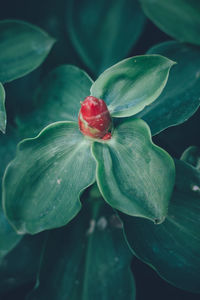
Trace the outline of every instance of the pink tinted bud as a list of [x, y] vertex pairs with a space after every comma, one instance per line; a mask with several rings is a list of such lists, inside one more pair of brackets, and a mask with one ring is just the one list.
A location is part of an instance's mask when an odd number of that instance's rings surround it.
[[80, 131], [85, 135], [93, 138], [102, 139], [106, 140], [111, 138], [111, 134], [112, 122], [111, 117], [106, 104], [103, 100], [92, 96], [89, 96], [85, 98], [85, 99], [81, 104], [81, 108], [79, 114], [78, 119]]

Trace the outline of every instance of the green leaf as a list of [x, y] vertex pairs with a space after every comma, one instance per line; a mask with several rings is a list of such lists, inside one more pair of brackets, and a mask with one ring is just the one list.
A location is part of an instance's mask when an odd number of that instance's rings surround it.
[[124, 239], [122, 229], [122, 225], [112, 209], [107, 206], [102, 199], [97, 199], [93, 198], [83, 200], [83, 208], [78, 216], [67, 226], [50, 232], [45, 249], [36, 287], [27, 299], [34, 300], [46, 299], [53, 300], [57, 299], [62, 300], [66, 299], [75, 300], [103, 300], [109, 300], [113, 299], [122, 300], [126, 299], [131, 300], [135, 300], [135, 284], [131, 273], [130, 266], [132, 256]]
[[96, 2], [89, 0], [74, 0], [68, 1], [67, 14], [67, 28], [71, 39], [77, 51], [85, 63], [95, 74], [99, 74], [109, 67], [127, 56], [131, 49], [138, 40], [143, 30], [145, 22], [145, 17], [140, 8], [137, 0], [111, 0], [109, 1], [103, 0]]
[[9, 166], [5, 174], [3, 185], [3, 204], [5, 213], [10, 222], [19, 233], [23, 233], [27, 232], [33, 234], [48, 229], [62, 226], [66, 224], [79, 212], [81, 205], [79, 198], [81, 191], [94, 182], [95, 178], [95, 162], [91, 156], [90, 143], [80, 132], [76, 123], [72, 122], [58, 122], [47, 127], [35, 138], [26, 140], [20, 143], [17, 152], [16, 158]]
[[122, 61], [103, 72], [100, 76], [94, 83], [91, 88], [91, 95], [104, 100], [107, 104], [112, 116], [115, 117], [126, 117], [131, 116], [143, 110], [145, 106], [153, 102], [161, 93], [167, 81], [170, 68], [171, 68], [174, 62], [166, 58], [159, 55], [145, 55], [141, 56], [136, 56]]
[[[16, 233], [8, 222], [4, 215], [2, 210], [1, 197], [2, 192], [1, 188], [1, 184], [0, 187], [0, 259], [15, 247], [20, 240], [21, 240], [22, 236], [16, 234]], [[15, 133], [14, 130], [9, 127], [8, 126], [6, 135], [0, 135], [0, 182], [2, 179], [3, 173], [5, 169], [6, 166], [13, 157], [15, 152], [17, 138]]]
[[170, 199], [174, 183], [174, 177], [175, 173], [173, 161], [169, 155], [163, 150], [152, 143], [149, 129], [145, 122], [139, 119], [129, 119], [116, 126], [112, 139], [104, 143], [94, 143], [92, 151], [97, 163], [97, 182], [100, 190], [105, 200], [113, 207], [129, 215], [147, 218], [159, 223], [163, 221], [166, 216], [168, 207], [168, 203]]
[[[45, 126], [55, 121], [68, 119], [73, 120], [77, 119], [80, 106], [80, 101], [90, 94], [89, 90], [92, 83], [91, 79], [84, 72], [77, 68], [72, 66], [61, 66], [52, 71], [45, 79], [39, 88], [35, 96], [34, 111], [29, 113], [24, 117], [20, 116], [17, 121], [18, 125], [18, 133], [21, 137], [14, 135], [14, 130], [9, 128], [6, 136], [0, 136], [1, 172], [1, 177], [6, 166], [13, 157], [15, 152], [17, 141], [23, 137], [28, 137], [36, 134]], [[21, 236], [16, 234], [0, 210], [0, 256], [3, 256], [15, 246], [21, 238]]]
[[[7, 136], [0, 136], [0, 143], [1, 165], [0, 175], [2, 176], [4, 170], [9, 161], [14, 157], [17, 141], [23, 137], [27, 137], [36, 134], [45, 126], [55, 121], [69, 119], [73, 120], [77, 119], [78, 113], [80, 106], [80, 101], [90, 94], [89, 90], [92, 83], [91, 79], [81, 70], [72, 66], [62, 66], [57, 68], [48, 75], [39, 88], [35, 97], [35, 103], [33, 112], [28, 113], [26, 117], [20, 116], [17, 121], [18, 125], [18, 134], [21, 136], [16, 136], [13, 129], [8, 128]], [[0, 210], [0, 256], [3, 256], [15, 246], [21, 238], [21, 236], [16, 234], [15, 232], [7, 221], [2, 212]], [[16, 197], [16, 202], [18, 201]]]
[[6, 125], [6, 117], [5, 102], [5, 92], [2, 84], [0, 82], [0, 132], [1, 130], [4, 134], [5, 133]]
[[200, 49], [196, 47], [183, 44], [172, 41], [159, 44], [149, 50], [148, 53], [152, 54], [153, 53], [160, 54], [169, 57], [169, 58], [178, 62], [172, 69], [170, 73], [169, 79], [164, 90], [157, 100], [142, 111], [138, 116], [146, 121], [150, 127], [153, 135], [154, 135], [170, 126], [177, 125], [184, 122], [193, 115], [200, 105], [200, 101], [199, 97], [200, 93]]
[[174, 38], [180, 41], [200, 45], [200, 2], [197, 0], [169, 0], [165, 1], [155, 0], [140, 0], [143, 9], [145, 13], [151, 20], [153, 22], [162, 30]]
[[181, 157], [181, 161], [182, 160], [187, 163], [193, 166], [199, 171], [200, 171], [200, 148], [195, 146], [190, 146], [192, 147], [187, 148], [184, 152]]
[[34, 106], [33, 110], [29, 114], [24, 117], [17, 118], [17, 123], [21, 133], [27, 137], [27, 134], [35, 135], [46, 126], [54, 122], [59, 121], [77, 121], [80, 108], [80, 101], [84, 101], [82, 100], [90, 94], [90, 88], [92, 84], [92, 81], [86, 73], [80, 69], [74, 66], [68, 65], [63, 65], [56, 68], [46, 76], [42, 83], [38, 89], [34, 97]]
[[161, 225], [155, 225], [147, 220], [121, 215], [124, 225], [124, 229], [128, 242], [130, 246], [138, 257], [156, 270], [162, 278], [179, 288], [193, 292], [200, 292], [200, 230], [200, 172], [191, 166], [181, 161], [176, 161], [176, 171], [177, 173], [175, 187], [167, 218]]
[[[25, 14], [22, 18], [26, 17], [26, 20], [34, 20], [34, 24], [38, 25], [45, 30], [52, 36], [56, 38], [56, 43], [48, 58], [48, 63], [44, 63], [45, 73], [59, 65], [68, 63], [70, 64], [74, 64], [78, 66], [82, 66], [81, 60], [78, 54], [75, 50], [66, 31], [66, 22], [65, 18], [66, 10], [66, 5], [68, 4], [68, 0], [57, 0], [59, 1], [51, 0], [44, 0], [42, 6], [39, 0], [34, 0], [36, 1], [26, 3], [25, 11]], [[38, 7], [40, 7], [40, 10], [38, 14]]]
[[[46, 233], [42, 233], [42, 234], [31, 236], [26, 235], [15, 248], [0, 261], [0, 297], [4, 293], [9, 292], [25, 284], [30, 284], [36, 280], [36, 276], [39, 266], [40, 258], [46, 237]], [[2, 299], [7, 299], [2, 296], [1, 300]]]
[[35, 69], [41, 64], [48, 54], [53, 45], [55, 40], [51, 37], [45, 32], [39, 28], [28, 23], [20, 21], [13, 20], [0, 21], [0, 81], [4, 83], [4, 82], [8, 82], [23, 76], [27, 74]]

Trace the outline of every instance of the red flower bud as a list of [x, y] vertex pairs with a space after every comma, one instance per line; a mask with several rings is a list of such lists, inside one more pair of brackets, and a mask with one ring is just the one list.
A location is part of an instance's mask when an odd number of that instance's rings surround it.
[[111, 117], [106, 104], [103, 100], [92, 96], [89, 96], [85, 98], [85, 100], [81, 103], [81, 107], [78, 118], [80, 131], [85, 135], [94, 138], [100, 139], [107, 140], [111, 138], [111, 134], [112, 122]]

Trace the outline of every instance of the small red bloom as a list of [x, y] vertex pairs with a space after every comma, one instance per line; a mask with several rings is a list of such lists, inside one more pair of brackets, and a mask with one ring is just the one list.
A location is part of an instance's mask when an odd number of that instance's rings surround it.
[[111, 138], [111, 134], [112, 122], [111, 117], [106, 104], [103, 100], [92, 96], [89, 96], [85, 98], [85, 99], [82, 103], [78, 118], [80, 131], [85, 135], [94, 138], [106, 140]]

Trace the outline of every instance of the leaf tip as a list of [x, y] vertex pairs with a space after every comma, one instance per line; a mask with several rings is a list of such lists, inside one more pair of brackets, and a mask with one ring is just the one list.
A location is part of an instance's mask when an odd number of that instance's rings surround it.
[[7, 126], [6, 114], [5, 117], [3, 121], [1, 122], [0, 123], [0, 133], [1, 131], [4, 135], [6, 132], [6, 124]]
[[172, 66], [177, 64], [177, 62], [172, 60], [167, 57], [163, 56], [165, 59], [166, 61], [167, 59], [167, 63], [170, 69]]
[[178, 64], [177, 62], [170, 59], [169, 58], [170, 62], [170, 66], [172, 66]]
[[162, 216], [158, 218], [155, 218], [153, 221], [155, 225], [159, 225], [163, 223], [165, 221], [166, 217], [165, 215]]
[[49, 36], [50, 44], [52, 48], [54, 44], [57, 43], [57, 39], [51, 36]]
[[4, 134], [6, 134], [6, 127], [0, 127], [0, 131]]

